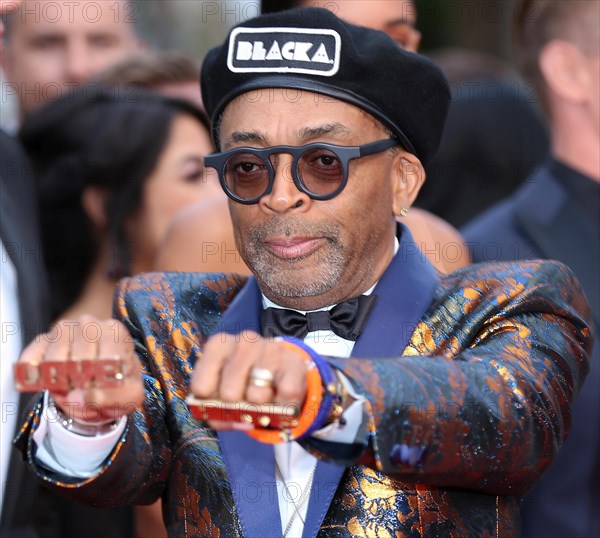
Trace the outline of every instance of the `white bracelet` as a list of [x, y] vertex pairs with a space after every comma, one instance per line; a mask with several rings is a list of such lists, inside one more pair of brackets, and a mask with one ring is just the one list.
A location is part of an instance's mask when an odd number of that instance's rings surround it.
[[75, 434], [87, 437], [93, 437], [109, 433], [117, 428], [119, 424], [119, 420], [109, 419], [99, 422], [90, 422], [79, 419], [74, 419], [67, 416], [56, 405], [53, 399], [49, 397], [48, 402], [48, 407], [50, 411], [54, 413], [58, 421], [63, 428]]

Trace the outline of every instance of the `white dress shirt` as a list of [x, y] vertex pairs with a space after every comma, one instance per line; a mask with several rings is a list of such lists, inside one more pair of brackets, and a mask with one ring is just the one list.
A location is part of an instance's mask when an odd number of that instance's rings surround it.
[[[276, 478], [280, 515], [282, 526], [282, 534], [289, 538], [298, 538], [302, 536], [317, 459], [305, 450], [296, 441], [275, 445]], [[355, 400], [344, 413], [345, 425], [332, 424], [312, 434], [313, 436], [331, 441], [349, 443], [353, 442], [362, 423], [364, 398], [353, 391], [349, 382], [345, 380], [346, 388]], [[320, 355], [341, 358], [349, 358], [355, 343], [341, 338], [330, 330], [309, 332], [303, 341]], [[263, 294], [263, 308], [283, 308], [268, 300]], [[332, 305], [318, 310], [329, 310], [337, 305]], [[368, 295], [373, 291], [374, 286], [364, 294]], [[298, 311], [305, 315], [307, 311]]]

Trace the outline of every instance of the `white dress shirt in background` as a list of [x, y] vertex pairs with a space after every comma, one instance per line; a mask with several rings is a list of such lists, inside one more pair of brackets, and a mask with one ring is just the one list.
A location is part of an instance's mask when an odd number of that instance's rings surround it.
[[17, 360], [22, 348], [22, 342], [20, 314], [18, 299], [17, 274], [14, 266], [8, 254], [2, 241], [0, 240], [0, 327], [1, 334], [0, 347], [0, 389], [1, 411], [0, 436], [0, 513], [1, 513], [4, 494], [7, 487], [8, 468], [18, 414], [18, 408], [19, 396], [14, 386], [13, 370], [12, 366]]

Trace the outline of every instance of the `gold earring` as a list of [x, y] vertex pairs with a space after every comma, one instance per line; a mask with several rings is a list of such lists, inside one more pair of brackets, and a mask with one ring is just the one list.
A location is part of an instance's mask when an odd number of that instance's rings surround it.
[[400, 215], [403, 217], [407, 215], [409, 210], [407, 209], [409, 208], [402, 207], [400, 211]]

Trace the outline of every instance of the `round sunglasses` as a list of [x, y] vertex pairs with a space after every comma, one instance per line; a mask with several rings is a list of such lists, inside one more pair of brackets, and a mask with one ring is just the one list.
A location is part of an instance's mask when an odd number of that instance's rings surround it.
[[282, 153], [290, 154], [293, 158], [291, 169], [292, 178], [297, 188], [314, 200], [328, 200], [338, 195], [345, 188], [348, 178], [348, 168], [350, 160], [383, 152], [400, 144], [397, 140], [391, 138], [359, 146], [342, 146], [324, 143], [313, 143], [302, 146], [274, 146], [262, 149], [242, 147], [223, 152], [214, 153], [205, 157], [205, 166], [216, 169], [223, 189], [230, 198], [242, 204], [255, 204], [273, 189], [275, 174], [272, 156]]

